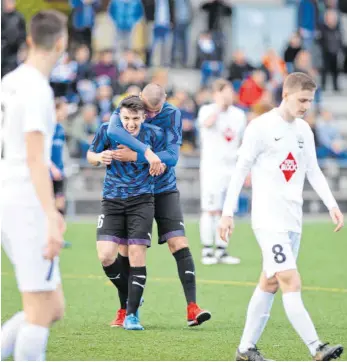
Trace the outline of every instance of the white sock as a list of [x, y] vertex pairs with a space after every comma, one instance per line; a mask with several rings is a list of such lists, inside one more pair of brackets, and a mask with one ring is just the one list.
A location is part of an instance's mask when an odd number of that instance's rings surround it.
[[283, 301], [284, 308], [287, 316], [293, 327], [307, 346], [313, 356], [316, 354], [316, 349], [321, 343], [319, 339], [313, 323], [307, 311], [304, 306], [301, 296], [301, 292], [291, 292], [287, 293], [284, 293], [282, 297]]
[[200, 222], [200, 237], [203, 247], [207, 247], [209, 248], [213, 246], [214, 242], [215, 232], [215, 228], [214, 215], [212, 215], [207, 212], [203, 212], [201, 213]]
[[13, 355], [17, 334], [20, 327], [25, 320], [25, 316], [23, 311], [21, 311], [12, 316], [13, 317], [4, 323], [1, 329], [1, 360], [6, 359]]
[[274, 294], [262, 291], [258, 285], [255, 290], [248, 306], [246, 321], [245, 327], [243, 333], [239, 347], [240, 352], [246, 352], [249, 348], [253, 348], [258, 341], [264, 329], [269, 318], [274, 298]]
[[216, 215], [214, 216], [215, 220], [214, 222], [215, 224], [215, 233], [214, 231], [215, 244], [217, 248], [221, 248], [225, 249], [228, 247], [228, 243], [224, 242], [220, 237], [218, 231], [218, 227], [219, 221], [221, 216], [220, 215]]
[[14, 354], [15, 360], [24, 361], [37, 361], [44, 360], [46, 349], [49, 333], [49, 328], [24, 322], [21, 326], [18, 332], [16, 341]]

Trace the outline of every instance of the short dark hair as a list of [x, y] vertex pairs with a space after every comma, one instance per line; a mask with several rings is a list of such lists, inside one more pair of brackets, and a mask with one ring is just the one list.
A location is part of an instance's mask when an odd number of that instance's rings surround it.
[[145, 105], [143, 101], [138, 97], [140, 96], [130, 95], [132, 96], [125, 97], [121, 102], [119, 106], [120, 109], [125, 108], [131, 111], [132, 112], [136, 112], [141, 111], [145, 112]]
[[318, 88], [317, 87], [317, 86], [313, 79], [308, 75], [304, 73], [300, 72], [295, 72], [288, 75], [284, 82], [283, 89], [286, 89], [290, 91], [293, 90], [307, 90], [312, 91]]
[[34, 44], [39, 47], [46, 50], [50, 50], [54, 47], [55, 43], [60, 36], [62, 36], [65, 31], [67, 31], [67, 17], [63, 14], [55, 10], [43, 10], [34, 15], [30, 23], [29, 32]]
[[142, 93], [141, 91], [142, 96], [146, 98], [146, 102], [148, 102], [151, 107], [155, 107], [165, 100], [166, 95], [165, 90], [162, 86], [156, 83], [149, 83], [143, 88]]

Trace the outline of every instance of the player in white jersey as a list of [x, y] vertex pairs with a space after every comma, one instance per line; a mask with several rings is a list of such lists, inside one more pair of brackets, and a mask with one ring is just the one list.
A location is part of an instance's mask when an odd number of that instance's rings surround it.
[[61, 285], [58, 256], [63, 245], [64, 221], [61, 215], [56, 209], [49, 170], [52, 138], [55, 127], [55, 112], [53, 92], [49, 85], [49, 77], [53, 67], [65, 49], [67, 42], [66, 16], [55, 11], [41, 11], [32, 18], [27, 41], [30, 49], [26, 62], [4, 77], [2, 83], [2, 131], [3, 153], [1, 157], [2, 198], [1, 203], [2, 231], [2, 244], [6, 253], [14, 267], [17, 283], [22, 299], [23, 311], [17, 313], [2, 326], [1, 345], [1, 354], [2, 360], [11, 356], [17, 361], [44, 360], [49, 333], [49, 329], [53, 322], [62, 318], [64, 311], [64, 299]]
[[233, 264], [238, 264], [240, 260], [229, 255], [226, 250], [228, 244], [221, 240], [217, 231], [218, 224], [222, 211], [224, 200], [229, 182], [236, 164], [237, 151], [240, 145], [244, 130], [246, 126], [246, 117], [244, 112], [233, 105], [233, 90], [231, 85], [227, 80], [221, 79], [217, 79], [212, 85], [215, 103], [203, 106], [200, 110], [198, 117], [198, 122], [200, 127], [201, 143], [200, 170], [201, 201], [200, 236], [203, 248], [202, 251], [202, 263], [210, 265], [218, 263]]
[[283, 100], [280, 106], [252, 121], [246, 129], [238, 157], [236, 170], [229, 186], [220, 224], [220, 235], [225, 241], [234, 228], [233, 215], [238, 196], [247, 173], [251, 170], [253, 191], [252, 200], [252, 227], [262, 252], [263, 260], [263, 269], [259, 282], [248, 307], [246, 322], [241, 342], [236, 354], [236, 360], [246, 360], [259, 361], [264, 360], [256, 346], [268, 320], [275, 294], [281, 288], [284, 308], [289, 321], [306, 345], [315, 360], [331, 360], [339, 357], [343, 351], [342, 345], [330, 346], [320, 341], [312, 321], [304, 306], [301, 296], [301, 280], [296, 263], [300, 242], [302, 226], [302, 195], [305, 176], [331, 213], [331, 217], [336, 226], [335, 231], [339, 231], [343, 225], [343, 216], [318, 165], [313, 134], [308, 124], [302, 118], [308, 110], [314, 98], [316, 86], [310, 77], [302, 73], [292, 73], [286, 78], [283, 88]]

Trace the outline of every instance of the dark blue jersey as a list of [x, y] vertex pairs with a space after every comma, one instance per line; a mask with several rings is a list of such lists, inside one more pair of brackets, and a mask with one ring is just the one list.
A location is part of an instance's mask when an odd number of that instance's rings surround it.
[[59, 170], [63, 173], [64, 169], [63, 158], [63, 150], [65, 142], [65, 132], [63, 127], [60, 123], [56, 123], [55, 131], [53, 137], [51, 155], [51, 160]]
[[[149, 164], [146, 162], [122, 162], [113, 160], [111, 164], [107, 166], [103, 190], [103, 198], [107, 199], [122, 198], [126, 198], [154, 192], [154, 177], [150, 176], [149, 171]], [[140, 131], [136, 139], [151, 147], [154, 151], [162, 148], [165, 142], [164, 133], [160, 128], [147, 124], [142, 124]], [[108, 123], [103, 123], [98, 130], [89, 149], [93, 152], [99, 153], [105, 150], [116, 150], [120, 144], [109, 138], [107, 133]]]
[[[157, 194], [167, 191], [173, 191], [177, 189], [176, 184], [176, 177], [174, 167], [178, 161], [180, 145], [182, 144], [182, 118], [179, 109], [170, 104], [165, 102], [160, 113], [153, 118], [145, 120], [146, 124], [150, 124], [159, 127], [164, 131], [165, 137], [165, 141], [163, 147], [156, 153], [160, 158], [168, 167], [165, 173], [155, 179], [155, 188], [154, 192]], [[115, 110], [117, 111], [112, 115], [108, 132], [109, 137], [118, 142], [138, 152], [138, 161], [145, 161], [144, 153], [148, 146], [145, 145], [134, 138], [123, 128], [118, 114], [119, 110]]]

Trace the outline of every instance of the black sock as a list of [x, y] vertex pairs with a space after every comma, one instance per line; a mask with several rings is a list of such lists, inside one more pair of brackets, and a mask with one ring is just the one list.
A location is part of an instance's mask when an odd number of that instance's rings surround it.
[[104, 271], [106, 275], [114, 285], [117, 288], [120, 301], [120, 306], [122, 309], [126, 309], [126, 305], [128, 292], [128, 279], [124, 274], [122, 271], [122, 266], [119, 260], [119, 255], [121, 254], [118, 254], [118, 256], [114, 263], [108, 266], [103, 266]]
[[128, 300], [127, 311], [127, 315], [135, 314], [139, 306], [146, 282], [146, 278], [147, 274], [146, 270], [146, 266], [141, 267], [130, 267], [129, 286]]
[[128, 284], [130, 269], [129, 258], [122, 255], [118, 253], [117, 260], [119, 264], [122, 283], [122, 288], [118, 290], [119, 297], [120, 301], [121, 309], [126, 309], [127, 307], [128, 293]]
[[186, 247], [175, 252], [173, 255], [175, 257], [177, 264], [178, 272], [184, 291], [187, 303], [188, 304], [192, 302], [196, 303], [196, 288], [195, 269], [194, 262], [190, 251], [188, 247]]

